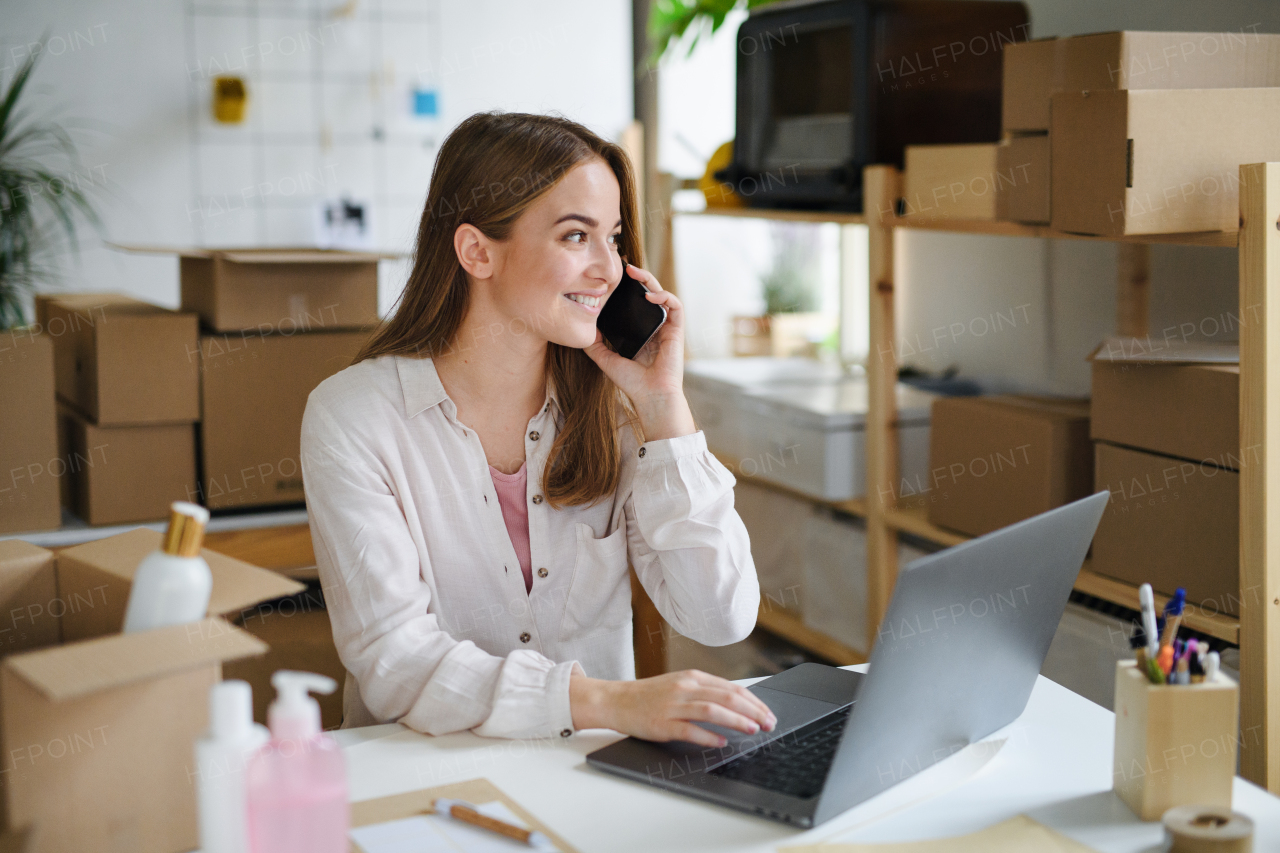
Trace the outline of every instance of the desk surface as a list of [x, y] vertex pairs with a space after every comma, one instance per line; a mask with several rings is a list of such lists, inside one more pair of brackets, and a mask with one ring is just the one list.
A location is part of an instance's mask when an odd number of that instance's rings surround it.
[[[483, 738], [467, 733], [428, 738], [396, 724], [335, 732], [347, 756], [351, 799], [360, 800], [477, 777], [486, 777], [584, 853], [636, 851], [775, 851], [779, 846], [824, 841], [898, 841], [952, 836], [972, 832], [1023, 812], [1102, 852], [1139, 853], [1162, 841], [1160, 823], [1141, 823], [1111, 792], [1114, 714], [1041, 676], [1022, 717], [991, 737], [1007, 739], [997, 754], [970, 778], [927, 799], [864, 824], [865, 816], [877, 813], [877, 801], [892, 796], [895, 788], [822, 826], [806, 832], [615, 777], [585, 766], [584, 755], [619, 738], [606, 730], [585, 731], [567, 739], [508, 741]], [[1232, 807], [1255, 820], [1255, 850], [1274, 849], [1280, 841], [1280, 799], [1237, 777]]]

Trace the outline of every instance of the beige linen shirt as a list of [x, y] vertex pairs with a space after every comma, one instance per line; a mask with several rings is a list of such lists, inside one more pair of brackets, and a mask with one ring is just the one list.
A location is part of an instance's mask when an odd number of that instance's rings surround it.
[[478, 435], [461, 423], [430, 359], [385, 355], [352, 365], [322, 382], [309, 396], [301, 430], [301, 463], [313, 545], [337, 650], [348, 672], [344, 698], [344, 726], [394, 721], [431, 735], [469, 729], [486, 736], [533, 737], [572, 733], [568, 678], [574, 670], [605, 679], [634, 679], [629, 561], [663, 617], [679, 632], [707, 646], [742, 641], [754, 626], [760, 594], [746, 529], [732, 506], [734, 477], [707, 449], [703, 433], [639, 444], [630, 425], [618, 428], [623, 465], [619, 488], [594, 505], [551, 509], [541, 493], [546, 458], [564, 415], [552, 390], [525, 435], [533, 588], [527, 594]]

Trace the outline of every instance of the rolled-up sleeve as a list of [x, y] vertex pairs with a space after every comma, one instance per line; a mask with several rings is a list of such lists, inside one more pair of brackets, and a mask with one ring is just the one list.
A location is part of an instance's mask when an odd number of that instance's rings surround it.
[[624, 504], [630, 559], [640, 581], [662, 616], [680, 633], [705, 645], [724, 645], [745, 639], [756, 623], [760, 593], [747, 530], [734, 508], [734, 476], [707, 448], [703, 431], [689, 435], [637, 444], [622, 440], [632, 483]]
[[468, 729], [492, 737], [545, 737], [573, 729], [568, 693], [570, 675], [583, 670], [576, 661], [557, 663], [533, 650], [514, 650], [503, 658], [481, 650], [470, 640], [455, 640], [429, 611], [432, 598], [401, 503], [388, 480], [387, 469], [375, 451], [350, 434], [313, 394], [305, 409], [301, 435], [301, 467], [315, 557], [339, 657], [358, 684], [360, 696], [371, 714], [381, 721], [396, 721], [423, 733], [440, 734]]

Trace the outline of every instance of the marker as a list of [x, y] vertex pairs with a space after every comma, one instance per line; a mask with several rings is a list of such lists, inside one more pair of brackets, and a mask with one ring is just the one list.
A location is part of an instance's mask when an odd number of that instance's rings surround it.
[[1220, 656], [1218, 652], [1212, 651], [1208, 653], [1205, 666], [1205, 682], [1216, 682], [1220, 666]]
[[1157, 662], [1159, 651], [1153, 591], [1150, 584], [1145, 583], [1140, 586], [1139, 592], [1142, 619], [1147, 642], [1146, 649], [1146, 673], [1149, 680], [1153, 683], [1164, 683], [1164, 676]]
[[1150, 584], [1145, 583], [1140, 586], [1140, 604], [1144, 630], [1147, 640], [1147, 658], [1154, 660], [1158, 654], [1158, 642], [1159, 634], [1157, 628], [1153, 591]]

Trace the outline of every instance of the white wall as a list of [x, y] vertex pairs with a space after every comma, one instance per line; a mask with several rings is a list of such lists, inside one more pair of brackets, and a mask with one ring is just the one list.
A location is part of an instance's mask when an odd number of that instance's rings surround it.
[[[1090, 378], [1084, 357], [1101, 338], [1115, 331], [1115, 245], [1106, 243], [965, 237], [925, 232], [904, 232], [900, 237], [898, 344], [905, 362], [936, 371], [954, 365], [994, 389], [1087, 395]], [[674, 57], [663, 65], [660, 80], [662, 119], [660, 165], [685, 177], [701, 174], [701, 165], [675, 136], [676, 131], [705, 153], [734, 135], [732, 110], [722, 109], [733, 98], [734, 33], [741, 14], [688, 60]], [[1027, 0], [1034, 37], [1066, 35], [1122, 29], [1280, 32], [1280, 4], [1268, 0]], [[1236, 251], [1228, 249], [1154, 247], [1150, 322], [1154, 334], [1168, 328], [1195, 328], [1195, 336], [1215, 331], [1216, 319], [1236, 310]], [[981, 335], [983, 318], [991, 319], [999, 311], [1006, 321], [1012, 311], [1020, 322]], [[719, 284], [726, 291], [744, 286], [740, 279]], [[689, 268], [707, 282], [708, 266]], [[681, 287], [690, 287], [681, 261]], [[928, 350], [914, 342], [934, 342]]]
[[[625, 0], [224, 0], [140, 3], [122, 0], [0, 0], [0, 82], [7, 82], [33, 42], [51, 36], [32, 81], [30, 108], [43, 114], [53, 110], [72, 126], [87, 173], [105, 178], [101, 206], [108, 240], [149, 245], [294, 245], [309, 236], [313, 201], [345, 192], [373, 201], [378, 247], [408, 252], [438, 142], [461, 119], [479, 110], [558, 111], [613, 139], [632, 117], [630, 3]], [[77, 262], [67, 262], [62, 288], [78, 290], [119, 290], [175, 308], [178, 303], [177, 264], [173, 258], [123, 254], [103, 248], [98, 236], [88, 233]], [[209, 119], [210, 59], [240, 53], [250, 85], [250, 117], [244, 126], [217, 126]], [[438, 88], [441, 114], [435, 128], [406, 121], [400, 112], [415, 81]], [[312, 35], [306, 62], [257, 48], [306, 32]], [[384, 264], [379, 302], [385, 312], [403, 284], [403, 264]], [[322, 100], [304, 78], [319, 65], [328, 70]], [[249, 193], [247, 205], [210, 207], [210, 197], [242, 198]], [[252, 188], [272, 187], [267, 200]], [[382, 127], [383, 141], [374, 141], [374, 126]], [[334, 83], [345, 73], [345, 90]]]

